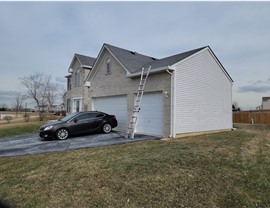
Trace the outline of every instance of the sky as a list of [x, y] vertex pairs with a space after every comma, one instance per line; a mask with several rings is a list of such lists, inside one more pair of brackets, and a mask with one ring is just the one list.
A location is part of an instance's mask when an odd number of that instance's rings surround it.
[[270, 2], [152, 2], [35, 2], [0, 2], [0, 104], [12, 105], [15, 101], [16, 94], [24, 90], [20, 82], [20, 78], [39, 72], [53, 77], [53, 81], [66, 86], [65, 77], [68, 73], [69, 66], [75, 53], [93, 57], [97, 57], [102, 45], [106, 43], [153, 57], [161, 58], [209, 45], [234, 81], [233, 88], [233, 100], [243, 109], [252, 109], [261, 104], [263, 96], [270, 96]]

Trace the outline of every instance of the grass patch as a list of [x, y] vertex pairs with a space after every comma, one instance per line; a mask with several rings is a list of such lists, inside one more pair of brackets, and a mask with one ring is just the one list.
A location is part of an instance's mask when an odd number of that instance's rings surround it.
[[148, 141], [122, 145], [39, 155], [15, 157], [11, 158], [0, 158], [0, 197], [15, 207], [153, 207], [270, 207], [270, 190], [270, 138], [268, 132], [233, 131], [215, 134], [184, 138], [167, 141]]
[[0, 138], [13, 136], [17, 135], [28, 134], [37, 133], [39, 128], [45, 122], [31, 122], [27, 123], [13, 124], [0, 125]]

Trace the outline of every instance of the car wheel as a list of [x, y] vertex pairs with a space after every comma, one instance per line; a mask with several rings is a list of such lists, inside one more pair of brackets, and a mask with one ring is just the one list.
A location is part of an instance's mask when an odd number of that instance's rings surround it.
[[68, 130], [63, 128], [58, 130], [57, 130], [56, 134], [56, 138], [60, 140], [64, 140], [68, 138], [69, 134]]
[[110, 124], [109, 123], [105, 123], [102, 128], [103, 132], [107, 134], [111, 132], [112, 128]]

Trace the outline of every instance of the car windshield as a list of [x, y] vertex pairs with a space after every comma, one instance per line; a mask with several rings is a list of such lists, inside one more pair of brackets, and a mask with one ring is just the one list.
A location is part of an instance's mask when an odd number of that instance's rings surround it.
[[72, 113], [70, 114], [59, 120], [59, 121], [66, 122], [75, 116], [77, 113]]

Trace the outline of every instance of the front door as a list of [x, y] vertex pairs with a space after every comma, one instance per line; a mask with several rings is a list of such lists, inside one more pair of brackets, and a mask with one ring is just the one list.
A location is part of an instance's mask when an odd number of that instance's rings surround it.
[[80, 100], [76, 100], [75, 103], [75, 111], [78, 112], [79, 112], [80, 108]]
[[71, 112], [80, 112], [81, 110], [81, 99], [74, 99], [73, 102], [73, 111]]

